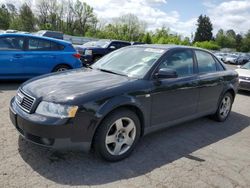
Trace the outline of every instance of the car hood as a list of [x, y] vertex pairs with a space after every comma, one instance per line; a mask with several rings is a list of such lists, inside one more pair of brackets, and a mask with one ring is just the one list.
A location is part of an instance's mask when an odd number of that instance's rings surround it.
[[250, 70], [246, 69], [236, 69], [236, 70], [240, 77], [241, 76], [246, 77], [250, 77]]
[[92, 94], [100, 93], [104, 91], [112, 88], [117, 87], [126, 82], [128, 82], [135, 79], [110, 73], [103, 72], [98, 70], [89, 69], [85, 69], [73, 70], [60, 73], [56, 73], [43, 76], [28, 81], [21, 86], [21, 89], [25, 92], [37, 98], [41, 98], [43, 100], [51, 102], [67, 103], [85, 95]]

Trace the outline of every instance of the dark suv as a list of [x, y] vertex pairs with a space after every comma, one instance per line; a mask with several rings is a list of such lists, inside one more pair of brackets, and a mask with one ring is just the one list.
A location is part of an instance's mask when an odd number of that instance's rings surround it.
[[107, 54], [113, 51], [123, 47], [131, 45], [131, 43], [130, 42], [115, 40], [97, 40], [99, 41], [94, 41], [88, 42], [82, 45], [75, 46], [76, 50], [81, 54], [81, 59], [83, 63], [89, 65], [95, 62], [102, 57]]

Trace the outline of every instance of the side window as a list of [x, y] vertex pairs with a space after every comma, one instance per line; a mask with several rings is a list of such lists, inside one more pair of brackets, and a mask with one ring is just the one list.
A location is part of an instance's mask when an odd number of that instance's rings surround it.
[[32, 38], [29, 39], [28, 48], [29, 50], [44, 51], [50, 51], [51, 49], [51, 45], [50, 41], [38, 39]]
[[125, 47], [130, 45], [131, 44], [125, 43], [120, 43], [120, 48]]
[[221, 63], [220, 64], [219, 60], [216, 59], [217, 71], [224, 71], [225, 70]]
[[112, 42], [110, 46], [114, 46], [116, 48], [114, 49], [119, 49], [120, 48], [120, 44], [116, 42]]
[[203, 51], [199, 51], [197, 50], [195, 51], [198, 63], [198, 68], [200, 73], [206, 73], [215, 72], [217, 71], [216, 66], [216, 64], [214, 58], [208, 53]]
[[4, 38], [0, 38], [0, 51], [6, 51], [6, 50], [10, 51], [17, 50], [21, 50], [23, 49], [24, 39], [25, 38], [19, 37], [2, 37]]
[[173, 53], [164, 60], [161, 64], [159, 68], [159, 69], [164, 68], [172, 69], [176, 71], [178, 76], [179, 77], [183, 77], [191, 75], [194, 73], [193, 54], [191, 50], [182, 50]]
[[54, 51], [59, 51], [64, 49], [64, 46], [53, 42], [51, 42], [51, 50]]

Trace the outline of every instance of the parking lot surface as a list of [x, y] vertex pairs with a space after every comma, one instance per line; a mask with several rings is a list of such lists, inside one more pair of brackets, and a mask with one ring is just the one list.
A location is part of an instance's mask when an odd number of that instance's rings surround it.
[[67, 152], [60, 152], [47, 149], [34, 145], [23, 140], [12, 125], [9, 119], [8, 112], [9, 101], [15, 94], [16, 90], [21, 83], [0, 83], [0, 183], [0, 187], [66, 187], [70, 186], [83, 187], [180, 187], [223, 187], [227, 188], [234, 187], [250, 187], [250, 93], [244, 92], [240, 92], [237, 96], [229, 119], [223, 123], [217, 123], [207, 118], [203, 118], [176, 126], [163, 131], [154, 133], [141, 139], [133, 154], [128, 159], [115, 163], [110, 163], [100, 160], [92, 153], [88, 154], [77, 151]]

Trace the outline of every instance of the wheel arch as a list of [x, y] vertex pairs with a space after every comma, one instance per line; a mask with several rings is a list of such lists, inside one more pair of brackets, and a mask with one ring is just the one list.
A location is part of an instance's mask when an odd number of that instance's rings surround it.
[[73, 69], [73, 68], [70, 64], [64, 63], [59, 63], [57, 64], [53, 67], [51, 72], [54, 72], [56, 69], [57, 68], [60, 66], [66, 66], [70, 68], [68, 69]]
[[119, 105], [114, 105], [113, 108], [108, 108], [111, 110], [106, 111], [105, 108], [101, 108], [103, 109], [98, 112], [100, 118], [95, 127], [94, 133], [91, 142], [91, 148], [93, 144], [93, 143], [97, 130], [102, 123], [105, 119], [106, 118], [111, 114], [116, 111], [124, 109], [127, 109], [135, 113], [138, 117], [140, 122], [141, 128], [140, 137], [144, 135], [145, 123], [145, 118], [144, 114], [142, 110], [137, 104], [129, 102], [125, 103], [123, 103]]

